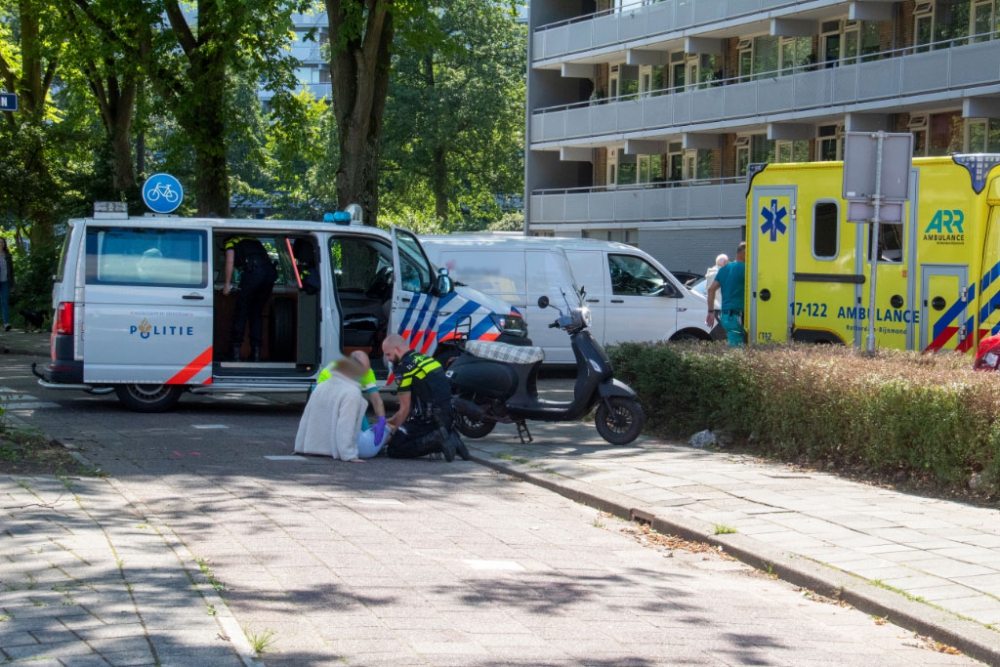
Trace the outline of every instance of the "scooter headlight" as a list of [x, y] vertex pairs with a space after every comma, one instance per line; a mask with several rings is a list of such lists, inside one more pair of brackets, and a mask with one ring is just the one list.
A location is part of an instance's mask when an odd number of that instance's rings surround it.
[[492, 321], [502, 334], [506, 334], [512, 336], [523, 337], [527, 335], [527, 326], [522, 316], [512, 313], [503, 315], [495, 314], [491, 315]]
[[581, 313], [582, 321], [587, 328], [592, 327], [593, 320], [591, 311], [587, 308], [582, 308]]

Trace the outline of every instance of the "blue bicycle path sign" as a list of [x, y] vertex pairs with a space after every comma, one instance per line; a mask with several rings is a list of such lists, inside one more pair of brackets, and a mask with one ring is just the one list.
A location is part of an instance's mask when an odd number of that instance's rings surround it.
[[142, 188], [143, 201], [150, 210], [159, 214], [168, 214], [177, 209], [183, 200], [184, 191], [180, 183], [174, 176], [164, 173], [159, 173], [151, 176], [146, 180]]

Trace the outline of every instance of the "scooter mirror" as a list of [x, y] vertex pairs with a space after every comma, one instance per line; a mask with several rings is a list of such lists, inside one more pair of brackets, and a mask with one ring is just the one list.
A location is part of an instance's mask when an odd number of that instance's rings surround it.
[[538, 302], [538, 306], [543, 309], [548, 307], [550, 303], [549, 297], [542, 295], [544, 296], [539, 297]]

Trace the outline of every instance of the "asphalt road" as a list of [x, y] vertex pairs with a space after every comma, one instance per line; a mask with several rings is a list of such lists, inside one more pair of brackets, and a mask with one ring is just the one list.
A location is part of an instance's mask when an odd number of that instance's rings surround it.
[[304, 396], [184, 398], [176, 411], [158, 416], [126, 412], [113, 397], [41, 389], [30, 376], [29, 359], [0, 358], [0, 380], [10, 413], [78, 447], [128, 493], [140, 510], [168, 527], [195, 556], [206, 559], [235, 618], [244, 629], [274, 634], [263, 660], [266, 665], [825, 665], [968, 665], [968, 658], [935, 652], [911, 633], [848, 608], [813, 600], [808, 594], [715, 554], [654, 546], [632, 526], [472, 463], [375, 459], [361, 464], [290, 458]]

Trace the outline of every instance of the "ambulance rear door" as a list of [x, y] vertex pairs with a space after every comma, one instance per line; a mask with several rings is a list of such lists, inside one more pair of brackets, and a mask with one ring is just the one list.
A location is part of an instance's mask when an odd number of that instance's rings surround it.
[[212, 378], [213, 292], [211, 254], [209, 250], [210, 230], [204, 226], [173, 219], [170, 226], [131, 226], [127, 220], [88, 223], [85, 236], [86, 270], [84, 302], [84, 382], [91, 383], [183, 384], [208, 384]]
[[795, 286], [792, 278], [795, 270], [795, 209], [797, 188], [788, 186], [760, 186], [752, 191], [750, 226], [747, 234], [752, 234], [750, 263], [749, 326], [753, 343], [782, 342], [788, 340], [792, 324], [792, 310], [795, 300]]

